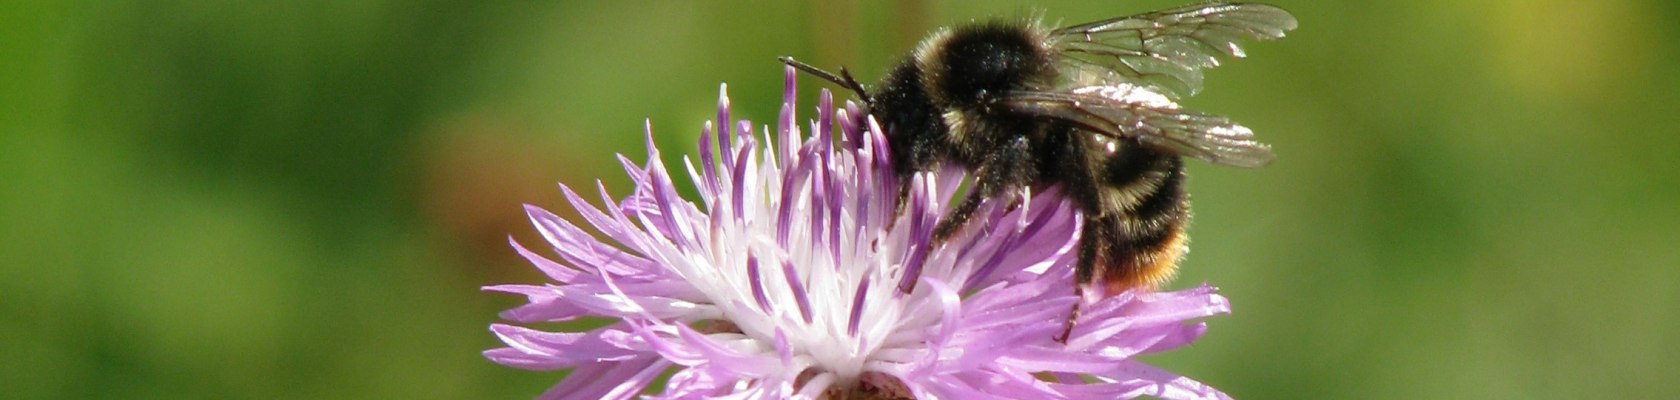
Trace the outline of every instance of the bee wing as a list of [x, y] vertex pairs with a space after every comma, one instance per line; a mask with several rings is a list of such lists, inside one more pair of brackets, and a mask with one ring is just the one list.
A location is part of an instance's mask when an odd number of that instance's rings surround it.
[[1064, 121], [1089, 132], [1114, 138], [1132, 140], [1150, 149], [1198, 159], [1217, 164], [1241, 167], [1260, 167], [1272, 162], [1273, 156], [1269, 146], [1252, 140], [1252, 131], [1223, 117], [1183, 110], [1165, 96], [1145, 88], [1127, 84], [1086, 87], [1067, 92], [1012, 91], [999, 102], [1015, 111]]
[[1297, 20], [1286, 11], [1271, 5], [1250, 3], [1206, 3], [1186, 6], [1060, 28], [1051, 32], [1052, 39], [1062, 51], [1061, 64], [1065, 76], [1071, 77], [1076, 85], [1090, 85], [1119, 82], [1128, 82], [1151, 87], [1177, 97], [1192, 95], [1200, 90], [1203, 78], [1200, 70], [1219, 65], [1218, 53], [1237, 58], [1246, 56], [1239, 44], [1240, 39], [1263, 40], [1278, 39], [1297, 26]]

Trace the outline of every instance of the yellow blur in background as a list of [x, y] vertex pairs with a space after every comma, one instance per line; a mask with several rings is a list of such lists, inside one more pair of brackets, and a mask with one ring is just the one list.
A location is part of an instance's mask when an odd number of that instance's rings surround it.
[[[614, 153], [642, 160], [642, 123], [650, 120], [668, 163], [687, 153], [726, 81], [738, 116], [772, 123], [780, 99], [781, 55], [851, 70], [870, 81], [933, 27], [995, 15], [1074, 23], [1174, 6], [1177, 1], [1101, 1], [769, 4], [734, 2], [507, 4], [447, 0], [331, 2], [113, 1], [22, 1], [0, 3], [0, 266], [0, 385], [6, 398], [523, 398], [536, 395], [560, 376], [495, 366], [477, 353], [499, 345], [485, 328], [520, 298], [479, 293], [480, 285], [543, 281], [507, 247], [508, 235], [540, 248], [519, 207], [528, 202], [568, 215], [554, 182], [589, 188], [597, 178], [617, 196], [627, 187]], [[1205, 91], [1185, 105], [1245, 123], [1278, 153], [1274, 165], [1257, 171], [1192, 165], [1196, 215], [1191, 254], [1175, 287], [1215, 283], [1235, 304], [1197, 344], [1150, 360], [1244, 398], [1680, 398], [1680, 86], [1680, 4], [1664, 1], [1276, 2], [1301, 20], [1287, 39], [1248, 46], [1250, 57], [1210, 71]], [[819, 81], [802, 76], [802, 115], [810, 115]]]

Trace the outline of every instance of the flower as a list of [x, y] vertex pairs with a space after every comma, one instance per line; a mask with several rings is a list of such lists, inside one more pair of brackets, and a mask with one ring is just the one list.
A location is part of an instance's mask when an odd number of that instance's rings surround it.
[[[641, 394], [662, 375], [672, 373], [656, 398], [859, 398], [1111, 398], [1147, 395], [1169, 398], [1225, 398], [1225, 394], [1195, 381], [1136, 362], [1134, 357], [1187, 345], [1206, 330], [1197, 318], [1230, 312], [1226, 300], [1208, 286], [1177, 292], [1128, 292], [1109, 298], [1076, 297], [1072, 274], [1081, 217], [1054, 187], [1025, 195], [1019, 204], [985, 202], [962, 232], [941, 243], [931, 243], [931, 231], [957, 192], [965, 172], [952, 166], [913, 175], [902, 212], [895, 213], [898, 187], [882, 130], [854, 105], [835, 111], [830, 93], [823, 92], [809, 139], [794, 124], [795, 71], [789, 67], [774, 141], [769, 131], [755, 137], [750, 121], [732, 122], [725, 86], [715, 124], [708, 122], [700, 137], [698, 161], [683, 159], [701, 199], [697, 204], [681, 198], [648, 133], [648, 160], [641, 166], [619, 157], [635, 186], [633, 193], [616, 202], [600, 187], [604, 207], [596, 208], [563, 184], [564, 195], [600, 237], [535, 206], [527, 206], [528, 215], [559, 258], [549, 259], [513, 242], [515, 250], [557, 283], [489, 286], [486, 290], [527, 296], [529, 303], [502, 313], [503, 318], [524, 323], [562, 322], [597, 316], [611, 322], [593, 329], [553, 332], [497, 323], [490, 328], [507, 346], [483, 353], [496, 363], [529, 370], [572, 370], [542, 398], [626, 398]], [[1067, 324], [1077, 302], [1080, 310], [1070, 329]]]

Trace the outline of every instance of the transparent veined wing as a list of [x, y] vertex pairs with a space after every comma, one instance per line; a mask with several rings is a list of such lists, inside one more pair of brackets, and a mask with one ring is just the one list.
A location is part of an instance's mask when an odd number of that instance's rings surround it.
[[1217, 164], [1242, 167], [1259, 167], [1270, 163], [1274, 157], [1269, 146], [1253, 140], [1251, 130], [1220, 116], [1188, 111], [1180, 108], [1166, 96], [1145, 87], [1124, 83], [1076, 88], [1068, 92], [1010, 91], [999, 103], [1017, 112], [1062, 120], [1085, 131], [1119, 139], [1134, 140], [1141, 145], [1154, 150], [1198, 159]]
[[1180, 7], [1059, 28], [1050, 33], [1062, 52], [1061, 67], [1071, 86], [1086, 86], [1123, 82], [1146, 86], [1176, 98], [1195, 94], [1201, 88], [1203, 79], [1201, 70], [1219, 65], [1219, 54], [1239, 58], [1246, 56], [1239, 43], [1244, 39], [1253, 40], [1279, 39], [1298, 25], [1296, 19], [1285, 10], [1271, 5], [1252, 3], [1208, 3]]

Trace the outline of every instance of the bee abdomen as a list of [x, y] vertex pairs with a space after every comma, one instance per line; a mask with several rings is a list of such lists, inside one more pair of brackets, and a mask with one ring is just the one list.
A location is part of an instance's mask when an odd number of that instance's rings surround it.
[[1144, 173], [1124, 174], [1110, 174], [1109, 177], [1128, 177], [1128, 182], [1105, 182], [1124, 195], [1110, 200], [1116, 204], [1104, 214], [1091, 219], [1096, 235], [1087, 237], [1091, 242], [1095, 280], [1100, 280], [1110, 293], [1136, 288], [1152, 288], [1172, 278], [1179, 260], [1185, 252], [1188, 239], [1185, 233], [1189, 218], [1189, 207], [1181, 161], [1175, 157], [1162, 157]]

